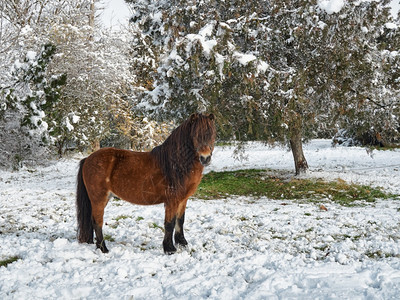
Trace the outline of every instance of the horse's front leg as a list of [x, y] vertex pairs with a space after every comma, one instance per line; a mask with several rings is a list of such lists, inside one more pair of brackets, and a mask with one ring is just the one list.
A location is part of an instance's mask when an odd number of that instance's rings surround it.
[[185, 212], [187, 200], [187, 198], [180, 203], [178, 207], [176, 220], [175, 227], [175, 233], [174, 238], [176, 243], [182, 246], [186, 246], [189, 244], [188, 243], [185, 238], [184, 235], [183, 225], [185, 220]]
[[175, 253], [177, 249], [174, 245], [173, 238], [173, 233], [176, 226], [177, 214], [178, 210], [180, 206], [180, 202], [175, 200], [176, 201], [173, 200], [166, 203], [165, 204], [165, 213], [164, 228], [165, 228], [163, 244], [164, 252], [169, 255], [173, 254]]
[[175, 234], [174, 238], [176, 243], [185, 246], [188, 244], [184, 236], [183, 230], [183, 226], [185, 217], [185, 213], [186, 205], [188, 199], [186, 198], [181, 201], [177, 203], [171, 203], [165, 205], [165, 219], [164, 223], [165, 231], [163, 243], [164, 252], [169, 255], [175, 253], [177, 249], [174, 245], [172, 237], [175, 229]]
[[175, 227], [176, 219], [176, 215], [174, 214], [173, 213], [171, 217], [171, 208], [170, 208], [166, 206], [166, 208], [164, 226], [165, 231], [164, 236], [163, 245], [164, 253], [170, 255], [175, 253], [177, 249], [175, 247], [172, 240], [173, 232]]

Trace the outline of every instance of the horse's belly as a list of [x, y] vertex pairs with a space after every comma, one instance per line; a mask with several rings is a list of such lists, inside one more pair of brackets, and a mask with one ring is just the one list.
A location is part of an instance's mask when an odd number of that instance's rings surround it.
[[165, 202], [165, 198], [160, 195], [149, 193], [147, 194], [143, 191], [141, 195], [140, 194], [135, 196], [127, 197], [127, 199], [123, 199], [131, 203], [142, 205], [153, 205], [160, 204]]
[[116, 186], [110, 190], [115, 195], [124, 200], [135, 204], [144, 205], [153, 205], [157, 204], [164, 203], [166, 199], [166, 190], [163, 185], [157, 185], [150, 181], [136, 181], [135, 184], [123, 185]]

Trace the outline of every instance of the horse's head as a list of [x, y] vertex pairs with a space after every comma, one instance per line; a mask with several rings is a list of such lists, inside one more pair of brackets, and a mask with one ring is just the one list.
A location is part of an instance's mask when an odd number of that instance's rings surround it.
[[193, 146], [197, 153], [198, 158], [200, 162], [203, 166], [207, 166], [210, 164], [216, 136], [215, 122], [215, 118], [213, 114], [207, 114], [195, 113], [190, 116], [191, 129], [192, 128], [191, 132], [193, 139]]

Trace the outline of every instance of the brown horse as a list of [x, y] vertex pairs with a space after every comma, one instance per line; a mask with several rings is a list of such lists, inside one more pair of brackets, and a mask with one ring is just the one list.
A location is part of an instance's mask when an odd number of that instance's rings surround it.
[[165, 209], [165, 233], [163, 243], [164, 253], [173, 254], [176, 250], [172, 238], [175, 229], [175, 243], [186, 246], [187, 242], [184, 236], [183, 228], [186, 204], [189, 197], [194, 194], [201, 180], [203, 168], [210, 163], [216, 136], [214, 116], [196, 113], [174, 130], [162, 145], [155, 147], [151, 152], [136, 152], [111, 148], [100, 149], [81, 161], [77, 179], [77, 197], [76, 201], [78, 225], [78, 238], [79, 242], [93, 243], [94, 231], [96, 235], [96, 245], [104, 253], [108, 252], [103, 236], [102, 230], [104, 210], [110, 198], [114, 195], [129, 202], [136, 204], [149, 205], [164, 203]]

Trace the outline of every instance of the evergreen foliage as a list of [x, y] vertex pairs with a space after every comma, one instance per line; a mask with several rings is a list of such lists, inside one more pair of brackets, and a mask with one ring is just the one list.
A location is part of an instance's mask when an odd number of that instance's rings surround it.
[[[282, 1], [193, 1], [189, 0], [171, 1], [129, 1], [134, 13], [132, 20], [135, 38], [132, 46], [136, 62], [140, 62], [143, 67], [134, 69], [147, 70], [144, 77], [136, 75], [146, 82], [134, 81], [140, 88], [137, 108], [161, 119], [181, 119], [191, 112], [207, 110], [216, 114], [219, 125], [219, 138], [223, 139], [276, 141], [287, 143], [296, 148], [299, 155], [296, 164], [307, 166], [300, 146], [305, 139], [322, 136], [332, 136], [340, 129], [345, 129], [364, 144], [379, 141], [394, 142], [400, 139], [398, 101], [398, 64], [399, 54], [395, 47], [399, 44], [398, 20], [393, 20], [389, 12], [388, 1], [346, 1], [335, 7], [327, 6], [321, 1], [288, 0]], [[146, 55], [141, 56], [141, 50], [145, 49]]]

